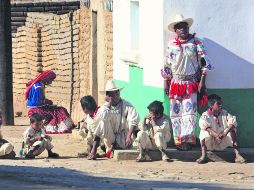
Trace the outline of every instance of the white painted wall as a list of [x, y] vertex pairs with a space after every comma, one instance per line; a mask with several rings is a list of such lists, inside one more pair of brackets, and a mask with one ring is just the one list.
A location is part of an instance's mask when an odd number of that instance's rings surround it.
[[207, 82], [209, 88], [254, 88], [254, 55], [253, 51], [254, 45], [253, 27], [254, 13], [254, 0], [206, 0], [164, 0], [164, 31], [166, 35], [164, 43], [165, 46], [170, 35], [167, 29], [168, 21], [170, 17], [173, 18], [175, 14], [181, 13], [187, 17], [191, 17], [194, 19], [194, 23], [191, 29], [192, 32], [196, 32], [198, 37], [202, 38], [203, 40], [210, 58], [215, 68], [214, 71], [209, 73]]
[[113, 6], [113, 78], [115, 79], [124, 81], [129, 82], [129, 66], [123, 62], [121, 58], [122, 58], [123, 54], [125, 54], [129, 51], [131, 46], [130, 44], [131, 38], [130, 33], [130, 1], [128, 0], [116, 0], [118, 1], [114, 1]]
[[[163, 87], [163, 81], [160, 74], [160, 69], [162, 68], [164, 61], [163, 31], [163, 0], [156, 0], [156, 4], [151, 1], [143, 0], [139, 0], [139, 4], [140, 12], [139, 19], [140, 27], [139, 29], [140, 33], [139, 37], [140, 51], [138, 52], [140, 56], [138, 65], [143, 68], [143, 72], [144, 74], [143, 79], [144, 85], [147, 85], [157, 87]], [[130, 21], [130, 0], [119, 0], [114, 2], [113, 21], [113, 32], [114, 56], [113, 60], [114, 68], [114, 78], [118, 80], [129, 81], [129, 70], [127, 65], [122, 60], [122, 58], [133, 60], [133, 52], [131, 52], [131, 47], [130, 40], [131, 42]]]
[[[163, 81], [160, 75], [160, 69], [164, 63], [165, 51], [168, 41], [172, 36], [167, 29], [169, 19], [174, 17], [175, 14], [181, 13], [187, 17], [193, 17], [194, 23], [191, 28], [191, 32], [196, 32], [198, 37], [203, 40], [210, 58], [215, 68], [214, 71], [210, 72], [208, 77], [207, 84], [208, 88], [254, 88], [254, 38], [253, 34], [254, 6], [254, 0], [245, 0], [243, 1], [237, 0], [158, 0], [154, 1], [148, 0], [139, 0], [140, 4], [140, 64], [143, 68], [144, 74], [144, 85], [159, 87], [163, 87]], [[130, 50], [130, 0], [118, 0], [114, 2], [113, 20], [114, 54], [114, 78], [120, 80], [129, 81], [129, 71], [128, 67], [120, 58], [124, 53]]]
[[141, 64], [143, 67], [143, 81], [144, 85], [156, 87], [163, 87], [163, 80], [161, 76], [160, 71], [163, 66], [164, 62], [164, 50], [163, 41], [164, 37], [163, 32], [163, 0], [158, 0], [154, 1], [148, 0], [141, 0], [140, 3], [140, 42]]

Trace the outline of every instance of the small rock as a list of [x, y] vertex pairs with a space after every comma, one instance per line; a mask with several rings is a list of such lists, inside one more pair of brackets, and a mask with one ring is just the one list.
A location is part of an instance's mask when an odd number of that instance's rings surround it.
[[228, 174], [228, 175], [239, 174], [245, 174], [241, 172], [231, 172], [229, 173]]
[[245, 179], [245, 177], [241, 175], [239, 175], [238, 174], [237, 179], [241, 180]]

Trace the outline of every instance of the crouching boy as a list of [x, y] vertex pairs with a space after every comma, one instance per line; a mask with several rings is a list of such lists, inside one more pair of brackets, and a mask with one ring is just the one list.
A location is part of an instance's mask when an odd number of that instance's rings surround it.
[[[101, 119], [101, 110], [92, 96], [89, 95], [87, 96], [82, 97], [80, 101], [83, 111], [86, 115], [83, 126], [80, 128], [79, 133], [83, 138], [84, 139], [86, 139], [87, 148], [87, 152], [79, 153], [78, 156], [81, 157], [88, 156], [92, 149], [93, 145], [93, 141], [95, 137], [95, 131]], [[104, 144], [100, 142], [101, 148], [104, 152], [105, 153], [100, 155], [98, 154], [95, 156], [99, 157], [104, 157], [105, 155], [106, 150]]]
[[2, 118], [2, 114], [0, 110], [0, 159], [14, 159], [16, 154], [15, 153], [13, 150], [14, 148], [7, 140], [3, 139], [3, 137], [1, 132]]
[[151, 161], [151, 159], [148, 154], [148, 150], [160, 150], [160, 151], [162, 155], [162, 160], [166, 161], [170, 161], [170, 160], [166, 152], [167, 144], [167, 143], [170, 139], [171, 135], [171, 130], [169, 124], [169, 120], [167, 116], [162, 112], [164, 112], [164, 108], [162, 104], [162, 102], [156, 101], [154, 101], [147, 107], [149, 111], [150, 114], [146, 116], [145, 117], [143, 122], [141, 131], [138, 132], [136, 140], [138, 147], [137, 147], [139, 151], [139, 155], [136, 160], [138, 162]]
[[37, 113], [34, 113], [30, 118], [30, 127], [26, 129], [27, 130], [23, 133], [25, 148], [24, 154], [26, 158], [34, 158], [39, 155], [46, 149], [48, 152], [48, 157], [51, 158], [57, 158], [60, 156], [56, 153], [52, 152], [53, 145], [51, 143], [52, 138], [50, 136], [46, 135], [45, 131], [42, 129], [43, 119], [41, 115]]
[[200, 164], [208, 162], [207, 155], [207, 150], [222, 150], [228, 147], [233, 147], [235, 154], [235, 163], [246, 163], [245, 159], [241, 155], [238, 149], [237, 143], [236, 128], [237, 126], [236, 117], [229, 114], [226, 110], [222, 109], [222, 101], [220, 96], [213, 94], [208, 96], [209, 109], [203, 113], [199, 121], [200, 131], [200, 141], [202, 153], [201, 157], [196, 162]]

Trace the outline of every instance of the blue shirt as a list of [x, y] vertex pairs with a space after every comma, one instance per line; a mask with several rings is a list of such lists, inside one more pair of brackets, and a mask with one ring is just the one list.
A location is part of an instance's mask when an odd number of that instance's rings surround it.
[[41, 106], [43, 103], [43, 91], [42, 86], [40, 82], [36, 82], [38, 83], [35, 83], [32, 87], [29, 92], [29, 95], [27, 101], [27, 107], [32, 107]]

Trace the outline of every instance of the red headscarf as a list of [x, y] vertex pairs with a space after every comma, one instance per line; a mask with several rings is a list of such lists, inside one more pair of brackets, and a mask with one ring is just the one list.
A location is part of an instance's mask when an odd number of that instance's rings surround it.
[[26, 84], [27, 88], [26, 90], [25, 97], [27, 99], [29, 95], [29, 92], [33, 85], [38, 82], [41, 81], [47, 82], [52, 81], [56, 78], [56, 74], [52, 71], [51, 70], [47, 70], [38, 75], [35, 79], [30, 81]]

